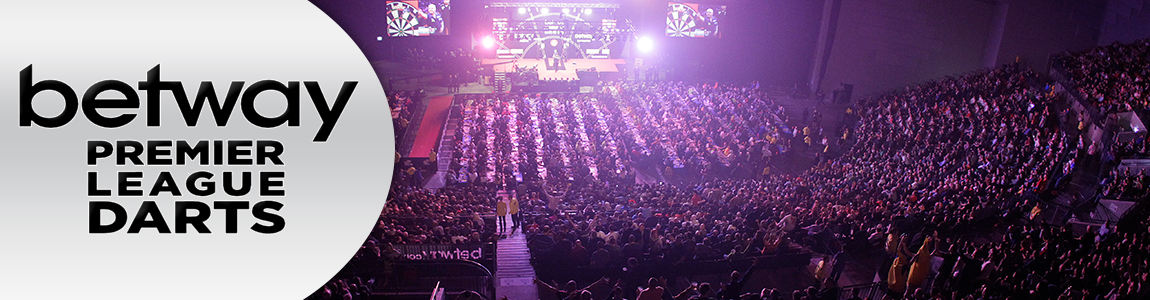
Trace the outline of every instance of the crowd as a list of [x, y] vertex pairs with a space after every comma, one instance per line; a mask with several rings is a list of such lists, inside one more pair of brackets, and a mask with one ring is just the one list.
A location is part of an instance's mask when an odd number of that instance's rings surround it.
[[1093, 48], [1087, 51], [1075, 53], [1064, 53], [1055, 57], [1055, 61], [1064, 67], [1077, 89], [1104, 114], [1116, 112], [1135, 111], [1141, 113], [1145, 111], [1150, 103], [1150, 72], [1150, 39], [1144, 39], [1128, 44], [1114, 44], [1107, 46]]
[[[498, 238], [479, 216], [495, 211], [498, 189], [519, 190], [517, 202], [530, 212], [520, 222], [537, 269], [586, 270], [620, 269], [623, 277], [606, 293], [594, 295], [572, 282], [563, 287], [542, 283], [563, 299], [783, 299], [778, 290], [743, 291], [749, 272], [732, 274], [729, 281], [678, 286], [675, 279], [683, 263], [747, 258], [796, 252], [801, 247], [828, 255], [815, 275], [821, 284], [788, 296], [798, 299], [839, 299], [838, 275], [851, 253], [877, 248], [884, 254], [878, 273], [893, 296], [910, 299], [1139, 299], [1150, 290], [1142, 287], [1150, 273], [1147, 223], [1123, 228], [1090, 228], [1085, 235], [1042, 224], [1034, 198], [1057, 188], [1073, 171], [1083, 143], [1063, 130], [1074, 117], [1056, 103], [1056, 96], [1038, 85], [1038, 74], [1017, 65], [1008, 65], [981, 73], [941, 80], [860, 100], [848, 113], [857, 121], [842, 133], [822, 133], [817, 121], [804, 120], [802, 129], [787, 127], [785, 111], [753, 87], [655, 82], [606, 82], [593, 94], [509, 94], [464, 96], [452, 186], [432, 193], [396, 182], [378, 225], [353, 263], [395, 255], [388, 245], [400, 243], [475, 243]], [[826, 146], [844, 145], [840, 157], [820, 160], [814, 167], [798, 174], [770, 174], [769, 159], [798, 147]], [[1103, 193], [1129, 197], [1145, 197], [1147, 175], [1117, 172]], [[634, 170], [655, 165], [661, 173], [698, 178], [685, 184], [636, 183]], [[352, 294], [362, 289], [363, 281], [349, 278], [334, 281], [316, 294]], [[1137, 53], [1120, 47], [1078, 55], [1092, 74], [1113, 64], [1099, 62], [1097, 53]], [[1139, 99], [1137, 94], [1108, 94], [1109, 87], [1083, 82], [1084, 92], [1106, 99]], [[544, 190], [517, 188], [517, 182], [566, 187], [559, 202]], [[1133, 102], [1100, 102], [1101, 107], [1143, 107]], [[648, 278], [642, 270], [659, 273], [672, 280]]]
[[1144, 242], [1150, 235], [1146, 229], [1150, 224], [1144, 218], [1136, 227], [1115, 229], [1108, 225], [1101, 228], [1090, 228], [1081, 237], [1061, 227], [1026, 225], [1010, 226], [1001, 241], [978, 245], [968, 242], [924, 244], [923, 248], [934, 249], [934, 257], [938, 257], [938, 276], [933, 283], [942, 299], [960, 299], [964, 294], [983, 299], [1144, 299], [1148, 291], [1144, 286], [1150, 279], [1150, 266], [1147, 255], [1150, 251], [1150, 246]]
[[1144, 199], [1150, 195], [1150, 188], [1147, 187], [1150, 182], [1150, 175], [1146, 174], [1146, 169], [1140, 169], [1136, 171], [1127, 168], [1115, 168], [1111, 173], [1109, 177], [1103, 180], [1101, 193], [1104, 198], [1122, 200], [1137, 200]]
[[[309, 300], [323, 300], [334, 299], [349, 300], [370, 299], [372, 290], [376, 283], [386, 283], [386, 276], [391, 273], [393, 263], [400, 259], [400, 254], [391, 245], [406, 244], [468, 244], [494, 242], [498, 236], [495, 227], [479, 216], [495, 213], [496, 191], [484, 185], [457, 185], [432, 192], [410, 184], [403, 178], [405, 171], [397, 170], [396, 179], [392, 182], [384, 208], [376, 225], [361, 247], [340, 273], [347, 276], [337, 276], [310, 296]], [[380, 270], [383, 272], [371, 273], [382, 277], [364, 279], [358, 276], [361, 270]], [[528, 208], [539, 203], [526, 200], [523, 205]]]
[[[944, 80], [862, 101], [854, 109], [861, 121], [853, 134], [854, 146], [840, 158], [824, 162], [799, 175], [780, 175], [757, 179], [718, 178], [691, 185], [617, 185], [601, 182], [572, 187], [557, 210], [576, 213], [540, 215], [525, 221], [534, 254], [541, 264], [563, 267], [628, 266], [634, 260], [655, 258], [666, 271], [687, 260], [708, 260], [776, 253], [790, 250], [788, 241], [796, 241], [822, 253], [834, 253], [847, 247], [882, 238], [885, 232], [919, 232], [928, 229], [943, 232], [943, 238], [954, 239], [996, 223], [986, 221], [997, 215], [1020, 216], [1033, 207], [1025, 198], [1051, 189], [1060, 177], [1068, 175], [1077, 152], [1071, 137], [1062, 132], [1059, 118], [1066, 114], [1054, 108], [1051, 94], [1032, 88], [1036, 74], [1013, 64], [984, 73]], [[751, 128], [734, 125], [710, 127], [684, 120], [710, 120], [715, 123], [740, 118], [736, 115], [713, 119], [706, 110], [702, 117], [683, 115], [672, 118], [669, 111], [649, 115], [667, 115], [665, 119], [638, 119], [644, 124], [659, 124], [658, 129], [636, 130], [636, 140], [676, 141], [670, 146], [648, 144], [666, 149], [669, 158], [677, 157], [678, 145], [739, 148], [740, 132], [719, 130], [692, 135], [682, 128]], [[898, 292], [904, 292], [911, 263], [897, 264], [892, 261], [886, 268], [909, 270], [889, 272]], [[673, 110], [693, 109], [690, 103], [651, 101], [644, 104], [664, 103]], [[718, 162], [722, 152], [701, 152]], [[923, 245], [922, 234], [907, 244]], [[619, 87], [617, 94], [625, 95], [629, 89]], [[715, 139], [725, 134], [731, 140]], [[675, 136], [663, 138], [669, 131]]]
[[[800, 134], [787, 126], [783, 119], [784, 111], [755, 86], [745, 86], [710, 84], [687, 84], [680, 82], [608, 82], [599, 89], [617, 100], [621, 120], [626, 124], [625, 138], [635, 141], [639, 152], [671, 174], [680, 173], [705, 180], [720, 178], [752, 178], [768, 166], [770, 156], [789, 149], [791, 139]], [[808, 128], [804, 135], [813, 135]]]
[[452, 169], [460, 174], [460, 182], [472, 182], [497, 185], [527, 181], [540, 181], [556, 185], [569, 181], [582, 182], [597, 180], [616, 181], [632, 177], [626, 150], [630, 146], [619, 138], [619, 123], [612, 103], [586, 94], [530, 94], [526, 95], [464, 95], [462, 120], [457, 135], [459, 155]]
[[786, 151], [794, 137], [815, 137], [814, 144], [825, 143], [808, 128], [802, 135], [786, 126], [781, 116], [783, 110], [754, 87], [663, 82], [610, 82], [602, 85], [597, 93], [583, 94], [468, 95], [463, 97], [463, 116], [458, 136], [460, 156], [455, 163], [462, 182], [501, 183], [539, 180], [555, 186], [569, 181], [581, 185], [588, 182], [626, 183], [634, 179], [633, 168], [658, 167], [665, 176], [690, 176], [696, 179], [728, 178], [733, 174], [737, 178], [755, 178], [767, 168], [772, 155]]
[[389, 93], [388, 97], [388, 103], [392, 113], [393, 127], [397, 143], [402, 140], [406, 133], [416, 106], [422, 101], [422, 91], [417, 92], [409, 91], [402, 91], [398, 92]]

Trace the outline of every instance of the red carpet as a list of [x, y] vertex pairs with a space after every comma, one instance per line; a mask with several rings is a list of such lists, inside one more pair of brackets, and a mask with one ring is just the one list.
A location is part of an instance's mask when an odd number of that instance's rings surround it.
[[444, 96], [440, 97], [434, 97], [429, 100], [428, 106], [412, 147], [409, 157], [414, 158], [427, 158], [436, 145], [439, 140], [442, 129], [448, 117], [453, 97], [451, 96]]

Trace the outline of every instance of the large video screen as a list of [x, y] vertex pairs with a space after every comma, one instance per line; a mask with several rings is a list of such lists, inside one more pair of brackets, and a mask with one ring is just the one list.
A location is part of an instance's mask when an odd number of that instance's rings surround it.
[[497, 40], [499, 47], [496, 52], [498, 58], [548, 58], [552, 57], [573, 58], [613, 58], [617, 56], [622, 43], [616, 43], [619, 39], [620, 33], [630, 26], [627, 22], [615, 18], [616, 7], [604, 4], [558, 3], [549, 3], [550, 5], [490, 7], [488, 13], [493, 23], [492, 37]]
[[671, 37], [714, 38], [721, 37], [723, 27], [722, 25], [726, 15], [726, 5], [712, 5], [693, 3], [669, 2], [668, 7], [666, 23], [666, 36]]
[[387, 36], [392, 37], [426, 36], [435, 35], [447, 35], [449, 31], [450, 9], [450, 0], [410, 0], [408, 1], [387, 1], [386, 8]]

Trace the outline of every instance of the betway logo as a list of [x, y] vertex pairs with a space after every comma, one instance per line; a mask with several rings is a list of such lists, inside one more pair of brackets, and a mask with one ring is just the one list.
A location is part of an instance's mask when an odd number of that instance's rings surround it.
[[478, 249], [469, 251], [456, 248], [455, 250], [439, 251], [420, 251], [420, 253], [401, 253], [404, 258], [411, 260], [469, 260], [482, 258], [482, 249]]

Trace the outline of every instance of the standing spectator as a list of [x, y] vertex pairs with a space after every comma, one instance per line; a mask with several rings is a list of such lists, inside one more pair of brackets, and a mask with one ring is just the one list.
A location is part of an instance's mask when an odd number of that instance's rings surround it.
[[513, 231], [521, 226], [521, 220], [519, 206], [519, 200], [515, 197], [511, 197], [509, 207], [509, 213], [511, 217], [513, 224], [511, 228], [512, 233]]
[[507, 231], [506, 217], [509, 211], [508, 204], [503, 197], [499, 197], [496, 204], [497, 226], [500, 233]]

